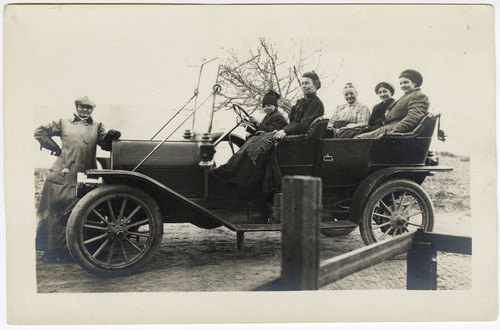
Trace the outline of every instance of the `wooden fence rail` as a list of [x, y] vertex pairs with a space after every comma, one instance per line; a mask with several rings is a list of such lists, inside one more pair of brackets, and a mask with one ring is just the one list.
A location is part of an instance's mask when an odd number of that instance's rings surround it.
[[408, 252], [407, 259], [407, 290], [436, 290], [437, 284], [437, 265], [436, 261], [437, 251], [453, 253], [472, 254], [472, 241], [470, 237], [455, 236], [424, 232], [420, 228], [416, 232], [403, 234], [389, 240], [379, 242], [320, 262], [319, 251], [319, 231], [321, 204], [321, 179], [302, 176], [286, 176], [283, 181], [282, 220], [282, 266], [281, 277], [254, 289], [258, 291], [301, 290], [316, 290], [347, 276], [372, 266], [391, 257]]

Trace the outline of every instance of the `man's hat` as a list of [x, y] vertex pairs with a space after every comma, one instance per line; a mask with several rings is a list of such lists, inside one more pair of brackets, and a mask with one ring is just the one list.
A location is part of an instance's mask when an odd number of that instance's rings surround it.
[[80, 98], [74, 101], [76, 106], [81, 105], [87, 105], [92, 107], [93, 109], [96, 106], [94, 102], [90, 100], [87, 96], [85, 96]]

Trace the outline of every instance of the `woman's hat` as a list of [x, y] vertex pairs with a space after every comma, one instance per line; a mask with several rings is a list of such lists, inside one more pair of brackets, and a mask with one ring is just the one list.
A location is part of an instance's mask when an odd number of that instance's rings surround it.
[[318, 75], [313, 71], [309, 72], [306, 72], [302, 74], [302, 77], [304, 77], [312, 79], [313, 83], [316, 87], [316, 89], [320, 89], [321, 87], [321, 83]]
[[390, 84], [386, 82], [379, 82], [375, 87], [375, 93], [378, 94], [378, 92], [379, 88], [383, 87], [389, 90], [391, 94], [391, 96], [394, 95], [395, 89], [394, 91], [394, 87]]
[[419, 72], [414, 70], [408, 69], [409, 70], [405, 70], [400, 74], [399, 78], [405, 77], [409, 79], [414, 83], [415, 83], [416, 87], [420, 87], [422, 85], [423, 81], [423, 77]]
[[87, 105], [92, 107], [93, 109], [96, 106], [94, 102], [90, 100], [87, 96], [85, 96], [80, 98], [74, 101], [76, 106], [81, 105]]
[[276, 92], [272, 90], [269, 90], [264, 96], [262, 100], [262, 106], [264, 106], [268, 104], [274, 105], [274, 106], [278, 107], [278, 105], [277, 101], [280, 97], [280, 95]]

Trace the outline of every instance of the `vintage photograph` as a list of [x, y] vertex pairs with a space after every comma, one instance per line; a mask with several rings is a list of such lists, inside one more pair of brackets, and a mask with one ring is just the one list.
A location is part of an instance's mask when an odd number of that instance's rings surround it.
[[[7, 266], [7, 321], [11, 324], [116, 324], [428, 321], [492, 321], [498, 317], [495, 119], [495, 60], [494, 9], [492, 5], [288, 4], [197, 5], [191, 4], [14, 4], [4, 7], [4, 105]], [[381, 300], [398, 309], [393, 313], [381, 313], [372, 307], [359, 314], [354, 306], [378, 306]], [[116, 306], [108, 313], [87, 317], [97, 303]]]

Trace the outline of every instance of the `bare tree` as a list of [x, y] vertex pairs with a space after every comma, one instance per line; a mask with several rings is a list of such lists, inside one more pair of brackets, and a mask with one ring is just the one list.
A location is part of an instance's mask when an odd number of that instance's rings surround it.
[[[229, 57], [220, 65], [220, 83], [223, 87], [221, 94], [223, 100], [216, 105], [216, 110], [225, 108], [231, 103], [243, 104], [251, 110], [258, 108], [262, 97], [270, 88], [282, 95], [279, 101], [280, 108], [288, 113], [295, 102], [300, 96], [300, 75], [306, 71], [318, 71], [325, 47], [322, 43], [319, 48], [306, 52], [302, 44], [295, 44], [292, 50], [289, 50], [288, 54], [282, 55], [278, 50], [276, 44], [263, 38], [259, 38], [257, 48], [249, 48], [248, 55], [242, 56], [233, 51], [229, 51]], [[339, 67], [332, 73], [321, 72], [321, 77], [326, 83], [333, 75], [333, 82], [342, 65], [343, 60]]]

